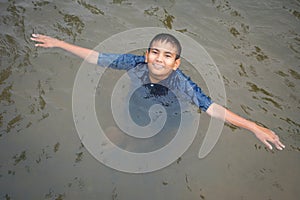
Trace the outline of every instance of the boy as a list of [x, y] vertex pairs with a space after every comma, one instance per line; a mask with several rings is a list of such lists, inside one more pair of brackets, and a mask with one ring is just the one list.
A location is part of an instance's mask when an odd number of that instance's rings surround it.
[[133, 69], [131, 75], [136, 76], [141, 83], [141, 84], [162, 85], [180, 92], [184, 97], [188, 98], [209, 115], [226, 121], [236, 126], [244, 128], [254, 133], [256, 137], [270, 149], [272, 149], [271, 143], [279, 150], [283, 150], [285, 147], [280, 141], [278, 136], [272, 131], [256, 124], [237, 115], [225, 108], [211, 101], [211, 99], [204, 94], [199, 87], [181, 72], [178, 68], [181, 62], [180, 58], [181, 48], [180, 44], [174, 36], [162, 33], [155, 36], [150, 43], [148, 50], [146, 52], [145, 56], [137, 56], [129, 54], [118, 55], [114, 54], [107, 54], [99, 53], [95, 51], [70, 44], [60, 40], [48, 36], [37, 34], [33, 34], [31, 40], [38, 42], [34, 46], [48, 48], [57, 47], [72, 53], [86, 60], [90, 63], [101, 65], [107, 65], [112, 68], [129, 70]]

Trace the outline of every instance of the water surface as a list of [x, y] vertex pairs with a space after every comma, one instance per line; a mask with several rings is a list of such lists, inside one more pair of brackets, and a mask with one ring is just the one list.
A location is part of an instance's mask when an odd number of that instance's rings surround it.
[[[152, 1], [113, 0], [99, 1], [76, 0], [56, 1], [2, 1], [0, 3], [0, 144], [0, 199], [187, 199], [299, 199], [300, 193], [298, 188], [300, 177], [299, 169], [300, 159], [299, 113], [300, 105], [299, 81], [300, 77], [300, 4], [299, 0], [245, 1], [231, 0], [179, 1], [174, 0]], [[286, 149], [280, 152], [267, 150], [253, 135], [246, 131], [229, 125], [225, 125], [221, 137], [213, 151], [204, 159], [200, 160], [196, 157], [210, 118], [201, 113], [200, 129], [194, 142], [185, 154], [170, 166], [152, 173], [135, 175], [123, 173], [110, 169], [94, 159], [81, 143], [74, 125], [71, 108], [73, 83], [82, 60], [58, 49], [37, 49], [29, 39], [31, 33], [44, 33], [92, 49], [111, 35], [134, 28], [152, 26], [175, 30], [189, 36], [204, 46], [216, 63], [224, 79], [227, 97], [227, 107], [239, 114], [274, 130], [286, 145]], [[188, 74], [206, 90], [205, 84], [192, 67], [182, 66], [183, 71]]]

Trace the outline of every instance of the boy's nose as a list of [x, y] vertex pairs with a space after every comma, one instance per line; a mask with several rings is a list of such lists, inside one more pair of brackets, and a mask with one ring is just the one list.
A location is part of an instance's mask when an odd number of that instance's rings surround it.
[[156, 58], [157, 63], [158, 62], [162, 62], [163, 57], [162, 53], [159, 53]]

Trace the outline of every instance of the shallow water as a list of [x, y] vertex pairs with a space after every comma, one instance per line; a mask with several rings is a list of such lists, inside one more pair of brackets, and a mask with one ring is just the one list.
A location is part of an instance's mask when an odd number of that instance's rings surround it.
[[[173, 0], [153, 1], [109, 0], [100, 2], [96, 1], [6, 1], [0, 0], [0, 103], [0, 198], [6, 199], [173, 199], [299, 199], [300, 193], [298, 188], [300, 177], [299, 169], [300, 159], [299, 83], [300, 75], [300, 0], [245, 1], [232, 0], [180, 1]], [[204, 113], [199, 124], [203, 129], [199, 130], [195, 140], [186, 153], [176, 162], [161, 170], [145, 174], [128, 174], [110, 169], [94, 159], [81, 143], [75, 128], [72, 113], [72, 90], [76, 74], [82, 61], [71, 55], [58, 49], [37, 49], [29, 39], [31, 33], [36, 32], [51, 35], [82, 46], [93, 48], [111, 35], [137, 27], [152, 27], [152, 26], [175, 30], [184, 33], [204, 46], [216, 63], [225, 82], [228, 109], [262, 124], [274, 130], [286, 145], [286, 149], [280, 152], [267, 150], [258, 140], [246, 131], [229, 125], [225, 126], [220, 139], [214, 149], [205, 159], [199, 160], [197, 156], [209, 119]], [[197, 79], [192, 68], [183, 67], [184, 72]]]

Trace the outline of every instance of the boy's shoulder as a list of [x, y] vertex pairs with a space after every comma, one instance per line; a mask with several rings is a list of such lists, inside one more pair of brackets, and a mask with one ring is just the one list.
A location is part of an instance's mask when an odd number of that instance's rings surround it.
[[98, 65], [102, 66], [109, 67], [117, 69], [129, 69], [136, 66], [137, 64], [141, 63], [145, 63], [145, 56], [138, 55], [132, 54], [124, 54], [106, 53], [99, 53], [98, 60]]

